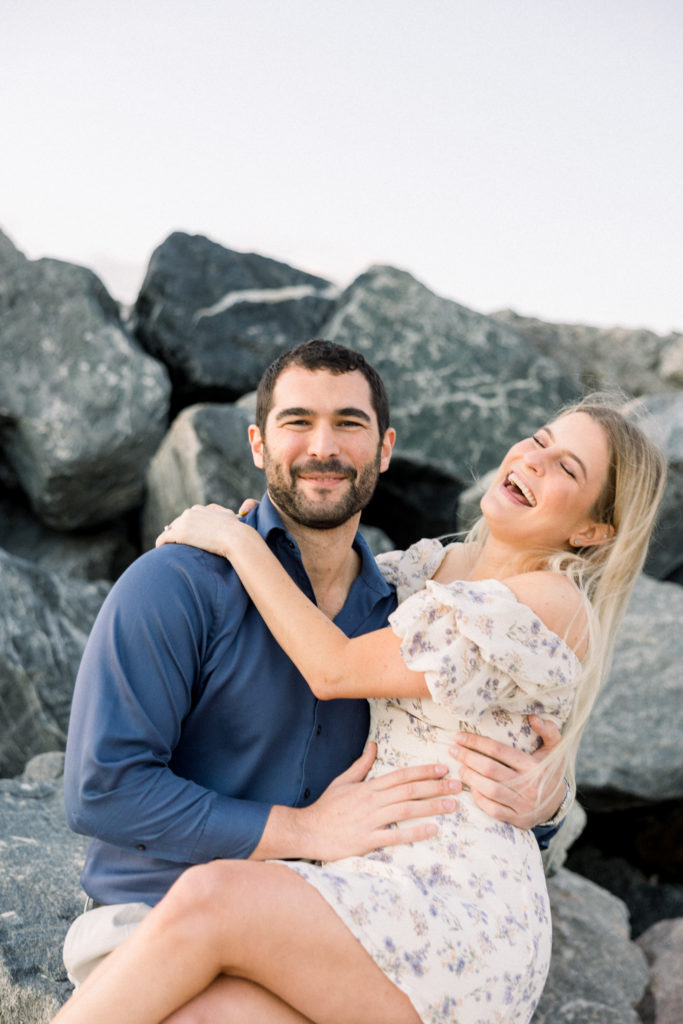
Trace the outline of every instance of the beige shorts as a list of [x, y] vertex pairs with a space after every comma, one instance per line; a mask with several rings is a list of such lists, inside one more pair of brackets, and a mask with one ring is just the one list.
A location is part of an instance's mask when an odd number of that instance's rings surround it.
[[82, 914], [74, 920], [65, 938], [63, 953], [63, 960], [70, 981], [77, 987], [99, 963], [131, 934], [151, 909], [149, 905], [140, 902], [100, 906]]

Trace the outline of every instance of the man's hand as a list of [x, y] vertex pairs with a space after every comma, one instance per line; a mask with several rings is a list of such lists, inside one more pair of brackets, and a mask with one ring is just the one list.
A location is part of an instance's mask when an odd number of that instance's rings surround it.
[[[376, 745], [370, 742], [361, 757], [331, 783], [315, 803], [305, 808], [273, 807], [260, 842], [252, 854], [252, 859], [299, 858], [314, 860], [335, 860], [348, 856], [362, 855], [375, 849], [418, 841], [435, 834], [439, 828], [432, 816], [451, 812], [458, 806], [454, 796], [462, 790], [461, 781], [446, 777], [448, 769], [445, 765], [428, 765], [395, 770], [380, 777], [368, 780], [366, 776], [376, 757]], [[391, 829], [392, 824], [427, 817], [433, 820]]]
[[[459, 733], [450, 752], [463, 766], [460, 773], [461, 780], [470, 787], [475, 803], [493, 818], [521, 828], [531, 828], [550, 820], [560, 807], [566, 791], [563, 775], [563, 765], [560, 761], [547, 775], [520, 782], [520, 777], [543, 761], [561, 740], [561, 734], [554, 724], [533, 715], [529, 719], [531, 726], [543, 740], [543, 745], [533, 754], [527, 754], [488, 738], [468, 733]], [[537, 802], [542, 779], [545, 783], [542, 802]]]

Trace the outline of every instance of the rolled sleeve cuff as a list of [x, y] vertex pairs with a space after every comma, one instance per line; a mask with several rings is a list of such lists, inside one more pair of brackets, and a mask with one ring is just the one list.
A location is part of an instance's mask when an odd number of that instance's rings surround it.
[[263, 833], [272, 805], [218, 796], [193, 851], [192, 861], [196, 863], [206, 862], [217, 858], [244, 859], [249, 857], [257, 845]]
[[541, 849], [547, 849], [550, 841], [562, 825], [571, 805], [573, 798], [573, 791], [568, 781], [565, 778], [565, 795], [558, 809], [551, 819], [536, 826], [533, 830], [537, 840]]

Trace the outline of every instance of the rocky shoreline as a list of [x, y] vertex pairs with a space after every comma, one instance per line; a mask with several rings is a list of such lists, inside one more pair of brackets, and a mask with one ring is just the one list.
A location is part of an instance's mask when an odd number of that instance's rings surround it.
[[620, 633], [612, 673], [583, 740], [578, 767], [579, 807], [560, 834], [550, 885], [555, 929], [552, 968], [535, 1023], [670, 1024], [683, 1019], [683, 980], [675, 967], [683, 954], [683, 678], [681, 673], [683, 601], [683, 335], [547, 324], [503, 312], [486, 316], [435, 295], [401, 269], [373, 266], [341, 293], [333, 283], [258, 255], [233, 252], [201, 236], [173, 234], [154, 253], [134, 308], [122, 309], [91, 271], [55, 260], [30, 261], [0, 232], [0, 709], [0, 1024], [43, 1024], [69, 994], [60, 956], [62, 937], [83, 902], [78, 879], [86, 841], [67, 830], [62, 807], [62, 755], [73, 683], [85, 639], [110, 584], [175, 514], [194, 502], [216, 501], [233, 507], [263, 489], [262, 475], [251, 464], [245, 440], [258, 376], [279, 351], [311, 336], [329, 337], [365, 352], [387, 381], [398, 439], [395, 458], [367, 512], [365, 529], [375, 551], [462, 529], [477, 501], [478, 479], [494, 466], [512, 437], [529, 430], [586, 387], [618, 388], [668, 454], [670, 479], [656, 540]]

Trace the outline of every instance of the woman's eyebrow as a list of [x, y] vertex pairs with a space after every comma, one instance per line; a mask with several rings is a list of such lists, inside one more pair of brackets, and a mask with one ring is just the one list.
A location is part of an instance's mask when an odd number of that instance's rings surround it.
[[[586, 480], [588, 476], [586, 466], [581, 458], [569, 449], [565, 449], [568, 455], [579, 465]], [[555, 442], [555, 437], [550, 427], [547, 426], [540, 428], [547, 433], [554, 444]]]

